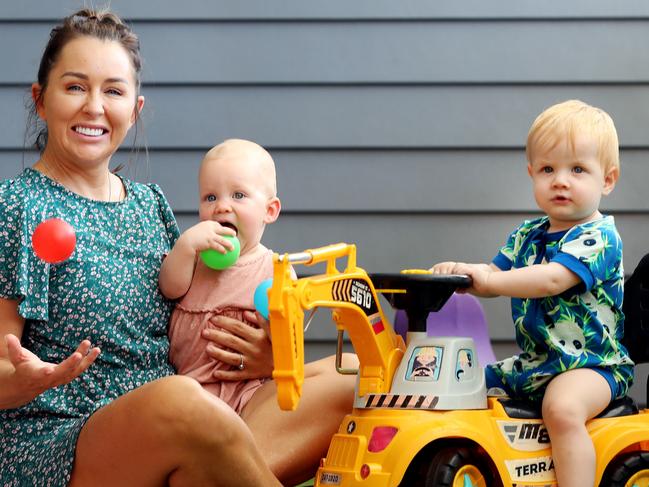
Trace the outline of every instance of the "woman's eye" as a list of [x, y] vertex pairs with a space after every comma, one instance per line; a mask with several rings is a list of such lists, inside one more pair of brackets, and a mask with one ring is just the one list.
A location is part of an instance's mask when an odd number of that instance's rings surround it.
[[82, 87], [78, 85], [70, 85], [72, 86], [68, 86], [67, 89], [69, 91], [82, 91]]
[[245, 194], [241, 192], [236, 192], [233, 194], [233, 198], [236, 199], [243, 199], [245, 196]]
[[216, 200], [216, 196], [214, 195], [209, 195], [206, 197], [206, 201], [211, 202], [217, 201]]
[[120, 90], [114, 89], [111, 88], [111, 89], [106, 90], [107, 93], [111, 95], [120, 96], [122, 95], [122, 92]]

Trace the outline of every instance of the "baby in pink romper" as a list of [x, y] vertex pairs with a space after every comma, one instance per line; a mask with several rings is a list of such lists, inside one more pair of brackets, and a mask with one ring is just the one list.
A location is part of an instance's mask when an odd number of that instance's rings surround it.
[[[215, 316], [224, 315], [257, 326], [245, 320], [244, 311], [254, 311], [253, 299], [254, 291], [260, 282], [272, 276], [272, 252], [260, 243], [265, 225], [274, 222], [280, 214], [281, 204], [276, 195], [276, 180], [274, 163], [269, 153], [256, 143], [238, 139], [229, 139], [210, 150], [203, 159], [199, 172], [199, 223], [184, 232], [163, 262], [159, 282], [162, 293], [169, 299], [180, 299], [171, 317], [169, 333], [170, 343], [170, 360], [179, 373], [195, 378], [209, 391], [230, 405], [239, 414], [257, 389], [264, 383], [264, 379], [253, 379], [237, 381], [219, 381], [213, 377], [213, 370], [244, 368], [244, 356], [232, 353], [232, 363], [217, 361], [207, 354], [206, 349], [209, 342], [202, 337], [202, 330], [217, 326], [209, 320]], [[224, 252], [233, 246], [223, 235], [237, 235], [241, 245], [240, 257], [234, 265], [227, 269], [219, 271], [208, 268], [198, 256], [201, 251], [210, 248]]]

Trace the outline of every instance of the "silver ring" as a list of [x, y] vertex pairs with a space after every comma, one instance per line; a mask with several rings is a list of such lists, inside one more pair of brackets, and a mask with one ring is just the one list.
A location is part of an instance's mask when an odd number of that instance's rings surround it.
[[244, 359], [242, 354], [240, 352], [240, 362], [238, 366], [239, 371], [240, 370], [244, 370], [245, 366], [244, 365]]

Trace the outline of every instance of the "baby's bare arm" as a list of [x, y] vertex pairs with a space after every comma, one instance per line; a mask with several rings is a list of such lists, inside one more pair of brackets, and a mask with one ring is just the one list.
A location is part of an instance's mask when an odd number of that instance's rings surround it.
[[189, 289], [193, 276], [197, 255], [201, 251], [210, 248], [223, 253], [232, 249], [234, 245], [222, 236], [225, 235], [234, 235], [234, 230], [222, 226], [218, 223], [213, 221], [203, 221], [185, 231], [180, 237], [170, 252], [163, 261], [159, 277], [159, 286], [163, 295], [170, 299], [176, 299], [186, 294]]

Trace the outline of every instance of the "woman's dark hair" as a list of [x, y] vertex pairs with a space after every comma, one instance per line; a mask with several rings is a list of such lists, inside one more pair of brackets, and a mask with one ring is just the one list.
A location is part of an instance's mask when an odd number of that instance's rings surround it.
[[140, 52], [139, 39], [129, 26], [116, 15], [108, 11], [88, 9], [82, 9], [63, 19], [62, 23], [51, 30], [49, 40], [43, 53], [38, 70], [37, 81], [41, 88], [38, 98], [30, 103], [26, 139], [32, 134], [34, 147], [42, 153], [47, 143], [47, 126], [40, 121], [36, 109], [37, 104], [43, 96], [48, 86], [50, 72], [57, 61], [64, 47], [72, 40], [86, 36], [105, 41], [114, 41], [119, 43], [129, 55], [134, 71], [136, 86], [136, 94], [139, 93], [142, 62]]

